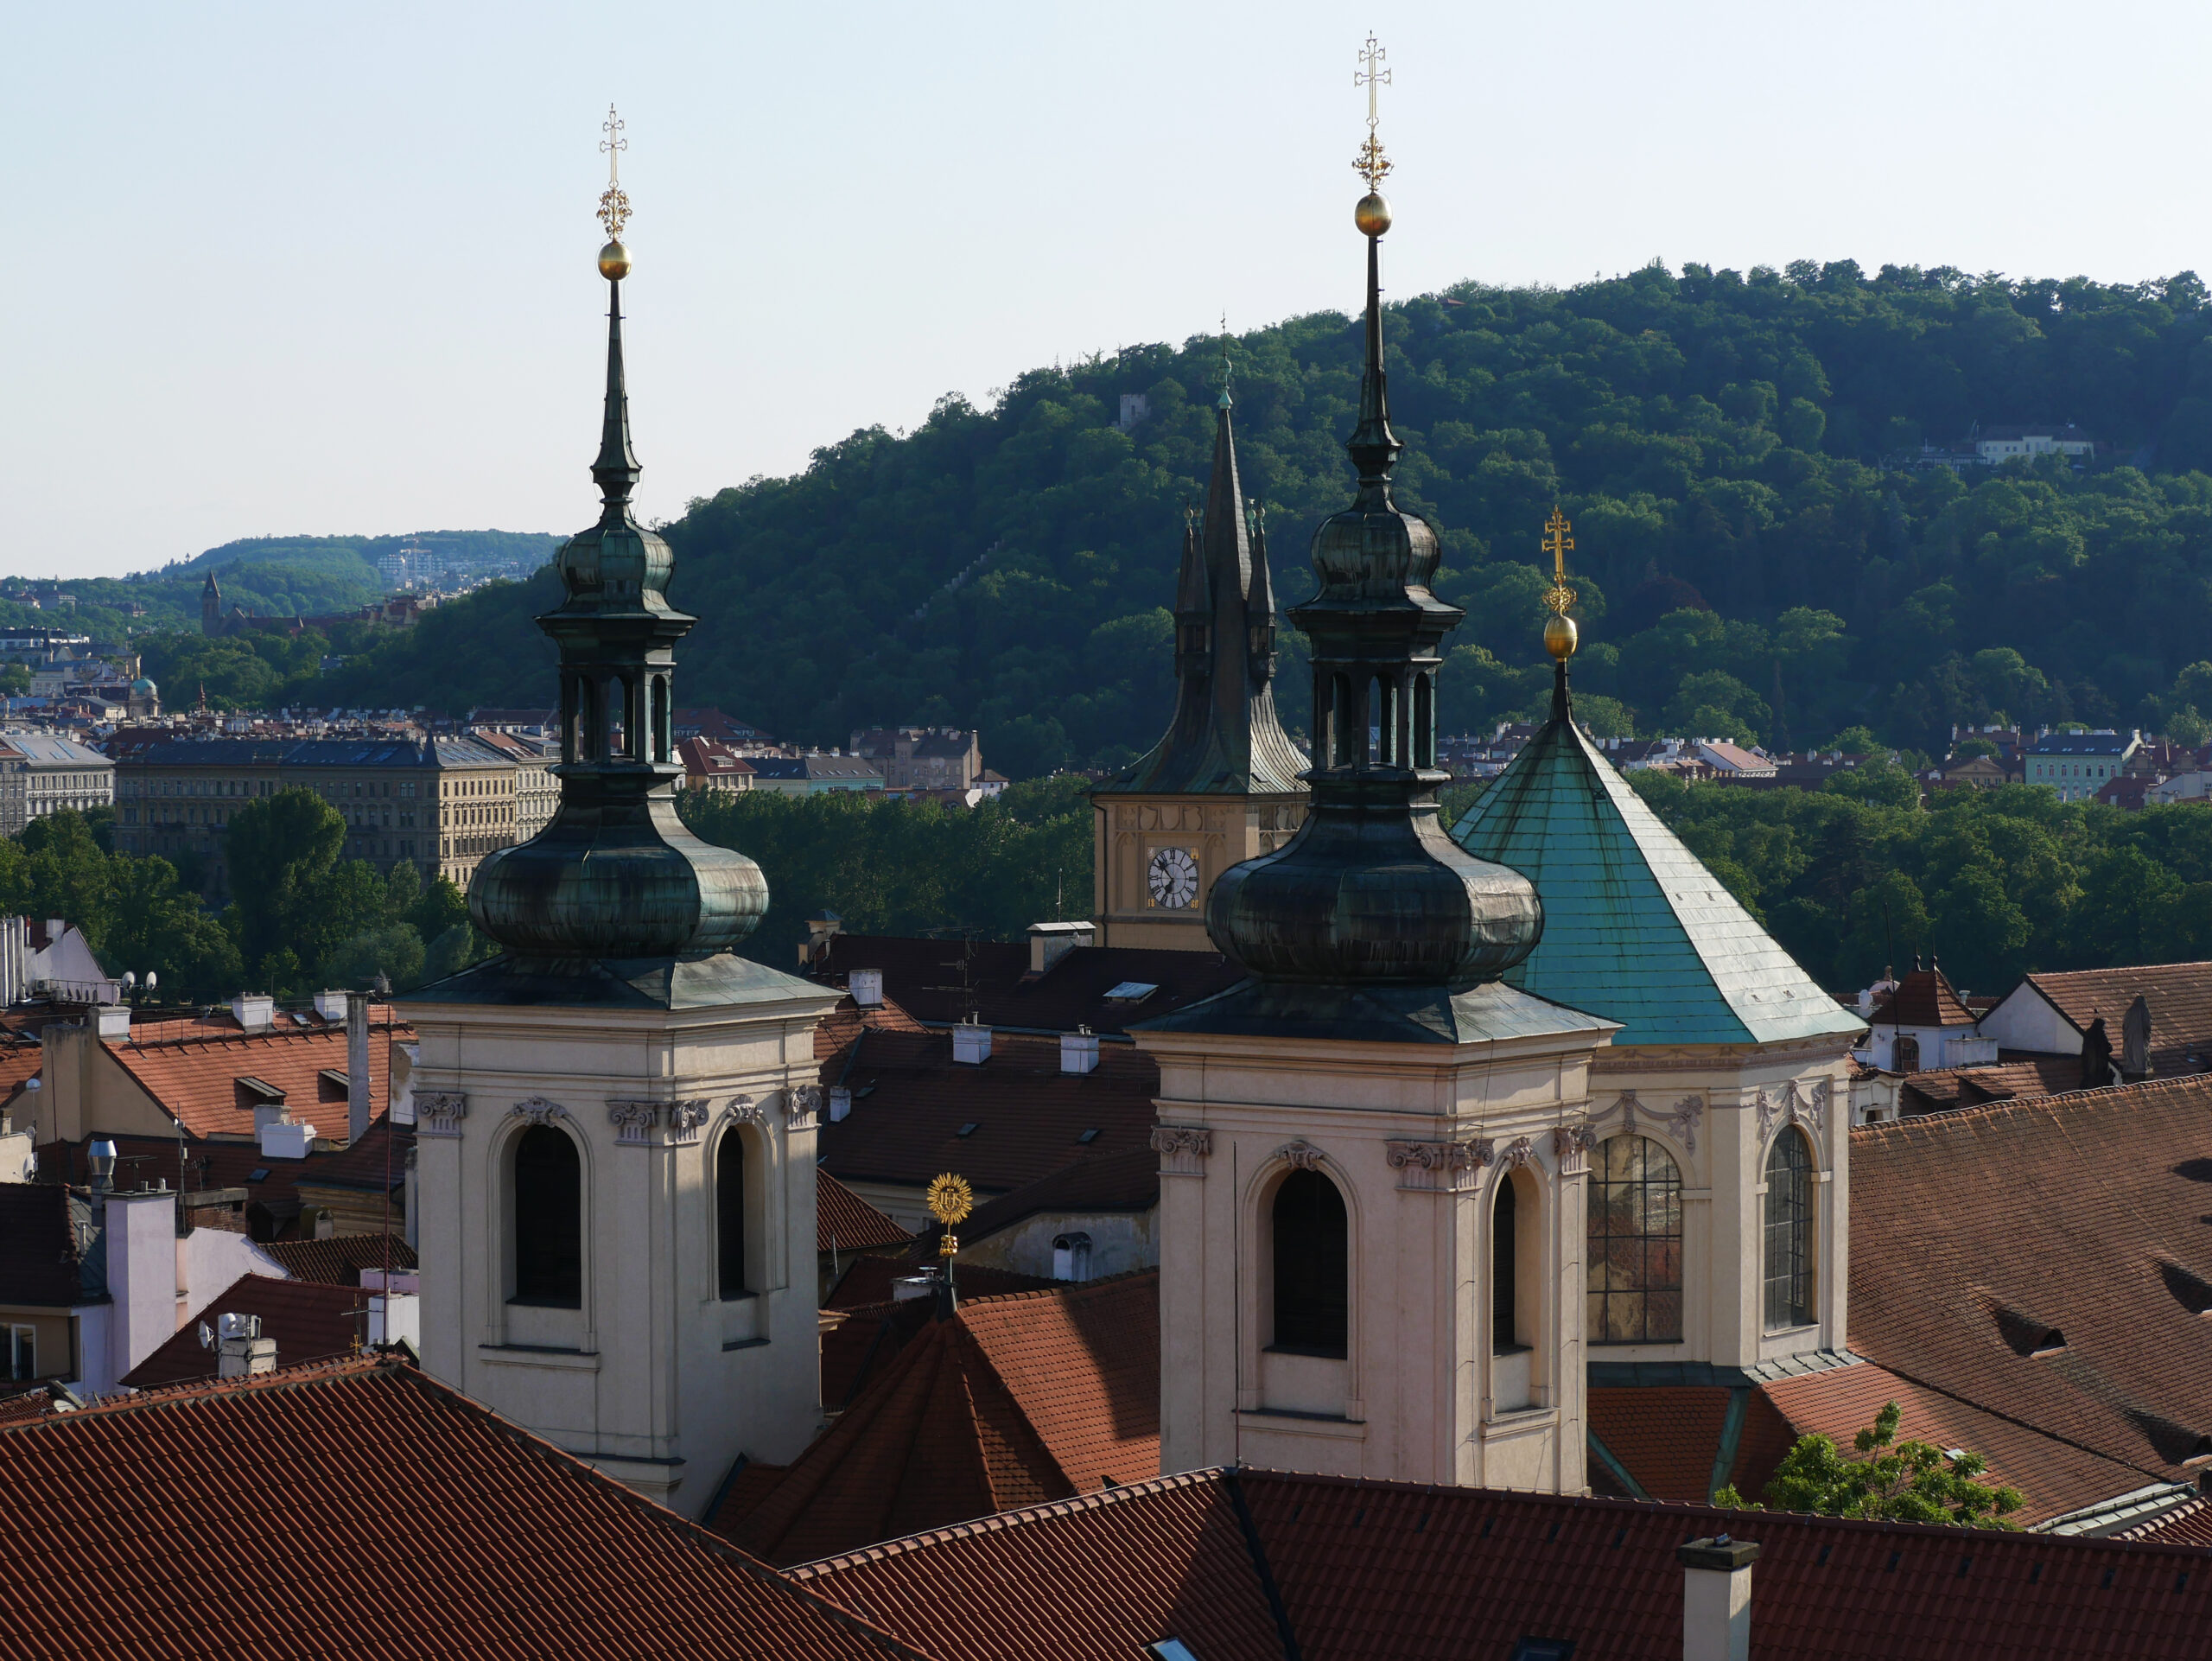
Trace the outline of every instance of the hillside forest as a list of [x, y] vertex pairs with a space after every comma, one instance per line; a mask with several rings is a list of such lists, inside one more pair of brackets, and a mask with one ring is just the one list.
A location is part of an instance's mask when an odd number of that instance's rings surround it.
[[[1440, 525], [1446, 557], [1438, 591], [1468, 609], [1440, 686], [1446, 732], [1480, 730], [1538, 702], [1538, 531], [1555, 500], [1575, 521], [1574, 576], [1586, 645], [1576, 667], [1586, 714], [1601, 729], [1729, 734], [1795, 748], [1862, 724], [1891, 746], [1937, 751], [1953, 722], [2199, 723], [2177, 678], [2205, 656], [2212, 593], [2212, 305], [2194, 274], [2127, 286], [1887, 266], [1871, 275], [1849, 261], [1738, 271], [1656, 266], [1562, 290], [1459, 286], [1390, 307], [1388, 356], [1403, 500]], [[1203, 490], [1224, 343], [1202, 337], [1027, 372], [980, 408], [950, 396], [912, 433], [867, 429], [819, 450], [803, 474], [726, 487], [663, 528], [679, 555], [672, 599], [702, 620], [682, 649], [683, 703], [719, 705], [794, 741], [837, 744], [855, 726], [901, 721], [979, 723], [988, 762], [1013, 777], [1128, 759], [1155, 738], [1172, 701], [1168, 612], [1183, 508]], [[1226, 342], [1246, 488], [1265, 505], [1280, 597], [1289, 605], [1312, 590], [1304, 551], [1314, 524], [1347, 500], [1359, 339], [1347, 315], [1301, 316]], [[551, 604], [554, 576], [486, 590], [347, 660], [326, 701], [448, 707], [543, 700], [552, 659], [527, 619]], [[1922, 443], [1959, 444], [1982, 425], [2074, 422], [2103, 447], [2078, 470], [2054, 458], [1967, 473], [1915, 466]], [[1306, 716], [1299, 636], [1287, 629], [1281, 701], [1294, 727]], [[577, 519], [588, 512], [582, 465], [594, 416], [579, 388]], [[637, 410], [640, 449], [651, 466], [652, 410]], [[1123, 395], [1141, 398], [1143, 416], [1122, 428]]]

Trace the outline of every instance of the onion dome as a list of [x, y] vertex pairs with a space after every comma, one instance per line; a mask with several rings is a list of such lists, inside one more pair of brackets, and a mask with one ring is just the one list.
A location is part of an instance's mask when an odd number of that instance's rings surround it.
[[1292, 611], [1311, 643], [1317, 753], [1307, 773], [1311, 809], [1299, 832], [1281, 850], [1227, 870], [1211, 891], [1206, 923], [1215, 945], [1262, 982], [1462, 989], [1495, 978], [1532, 951], [1542, 932], [1543, 910], [1528, 879], [1459, 849], [1440, 827], [1436, 789], [1451, 776], [1436, 767], [1436, 683], [1442, 639], [1465, 614], [1430, 593], [1440, 556], [1436, 531], [1421, 517], [1402, 511], [1392, 498], [1392, 473], [1401, 446], [1389, 428], [1380, 306], [1379, 243], [1390, 219], [1379, 197], [1362, 201], [1357, 221], [1368, 239], [1365, 357], [1358, 424], [1347, 446], [1359, 474], [1356, 501], [1318, 527], [1311, 550], [1319, 592]]
[[670, 606], [664, 595], [674, 566], [668, 544], [634, 519], [631, 498], [641, 470], [630, 444], [619, 295], [632, 261], [618, 240], [598, 258], [611, 297], [602, 444], [591, 472], [603, 495], [599, 522], [565, 544], [555, 563], [565, 590], [562, 605], [536, 620], [559, 648], [562, 741], [560, 806], [551, 822], [531, 841], [493, 853], [479, 865], [467, 896], [472, 920], [520, 960], [630, 959], [708, 954], [734, 945], [752, 932], [768, 907], [767, 884], [757, 864], [741, 854], [699, 841], [677, 819], [675, 791], [683, 772], [673, 743], [673, 646], [697, 620]]

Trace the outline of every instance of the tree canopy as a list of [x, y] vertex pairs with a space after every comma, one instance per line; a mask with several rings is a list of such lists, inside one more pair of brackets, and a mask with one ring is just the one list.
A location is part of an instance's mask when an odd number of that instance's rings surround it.
[[[1902, 1415], [1897, 1403], [1885, 1405], [1872, 1426], [1856, 1434], [1853, 1444], [1858, 1458], [1844, 1455], [1827, 1435], [1814, 1434], [1799, 1438], [1763, 1491], [1766, 1504], [1780, 1510], [1864, 1519], [2012, 1530], [2018, 1526], [2006, 1518], [2025, 1503], [2018, 1489], [1982, 1482], [1987, 1462], [1978, 1454], [1959, 1449], [1946, 1450], [1920, 1441], [1895, 1441]], [[1728, 1485], [1715, 1494], [1715, 1503], [1726, 1509], [1758, 1510]]]
[[[2194, 274], [2127, 286], [1840, 263], [1745, 272], [1653, 267], [1564, 290], [1459, 287], [1391, 307], [1387, 332], [1402, 500], [1443, 527], [1442, 596], [1470, 608], [1440, 684], [1446, 731], [1476, 730], [1541, 702], [1540, 525], [1554, 500], [1574, 519], [1584, 639], [1577, 684], [1643, 730], [1681, 727], [1802, 747], [1861, 724], [1891, 744], [1933, 749], [1954, 722], [2206, 719], [2212, 699], [2177, 684], [2212, 623], [2212, 311]], [[803, 474], [726, 487], [664, 528], [679, 557], [674, 600], [702, 620], [682, 651], [684, 703], [718, 705], [792, 740], [835, 744], [854, 727], [906, 721], [980, 723], [988, 760], [1010, 775], [1127, 758], [1156, 740], [1171, 703], [1166, 631], [1184, 508], [1204, 488], [1220, 343], [1143, 347], [1020, 376], [984, 410], [950, 396], [912, 433], [867, 429], [819, 450]], [[1348, 500], [1360, 332], [1340, 313], [1298, 317], [1233, 341], [1235, 412], [1247, 491], [1265, 502], [1280, 598], [1289, 605], [1312, 591], [1304, 551], [1314, 525]], [[331, 697], [353, 703], [533, 703], [550, 684], [550, 649], [528, 622], [555, 594], [551, 575], [472, 596], [354, 657], [329, 680]], [[2107, 447], [2078, 473], [2057, 457], [1957, 474], [1918, 465], [1921, 442], [1956, 443], [1980, 424], [2075, 421]], [[1302, 638], [1287, 629], [1280, 694], [1292, 725], [1306, 719]]]

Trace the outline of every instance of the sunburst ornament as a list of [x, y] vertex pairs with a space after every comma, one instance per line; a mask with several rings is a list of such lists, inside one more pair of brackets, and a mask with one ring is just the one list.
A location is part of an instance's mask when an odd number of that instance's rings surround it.
[[973, 1211], [973, 1192], [968, 1181], [957, 1174], [944, 1174], [934, 1179], [925, 1192], [925, 1202], [930, 1212], [941, 1224], [949, 1228], [964, 1220]]

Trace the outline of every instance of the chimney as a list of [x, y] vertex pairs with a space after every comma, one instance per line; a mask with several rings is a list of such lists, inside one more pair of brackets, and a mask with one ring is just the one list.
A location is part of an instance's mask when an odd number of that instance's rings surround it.
[[1750, 1661], [1751, 1566], [1761, 1551], [1758, 1543], [1734, 1540], [1725, 1533], [1712, 1537], [1695, 1539], [1677, 1548], [1677, 1557], [1685, 1572], [1682, 1661]]
[[981, 1065], [989, 1058], [993, 1030], [989, 1027], [970, 1021], [956, 1025], [952, 1029], [954, 1059], [957, 1064]]
[[265, 1159], [305, 1159], [311, 1154], [316, 1130], [313, 1124], [294, 1122], [288, 1112], [280, 1111], [278, 1115], [268, 1123], [257, 1123], [261, 1155]]
[[369, 996], [366, 993], [350, 991], [345, 995], [347, 1038], [348, 1142], [358, 1142], [369, 1130], [371, 1111], [370, 1085]]
[[1086, 1074], [1096, 1069], [1100, 1061], [1100, 1039], [1087, 1028], [1078, 1028], [1076, 1032], [1062, 1034], [1060, 1042], [1060, 1071], [1065, 1074]]
[[829, 1091], [829, 1116], [831, 1123], [842, 1122], [849, 1116], [852, 1104], [852, 1090], [847, 1086], [834, 1086]]
[[346, 994], [341, 990], [323, 990], [314, 995], [313, 1004], [317, 1014], [324, 1021], [334, 1024], [345, 1017]]
[[112, 1176], [117, 1160], [117, 1152], [113, 1142], [103, 1135], [93, 1140], [89, 1147], [87, 1161], [91, 1174], [91, 1187], [96, 1193], [104, 1194], [112, 1187]]
[[130, 1035], [131, 1009], [124, 1005], [102, 1005], [96, 1010], [97, 1034], [103, 1042], [127, 1041]]
[[251, 995], [240, 993], [232, 1000], [231, 1007], [234, 1017], [244, 1030], [251, 1034], [269, 1030], [273, 1020], [274, 1000], [267, 995]]
[[219, 1378], [240, 1378], [270, 1372], [276, 1369], [276, 1345], [273, 1338], [263, 1337], [260, 1317], [226, 1313], [219, 1316]]
[[1029, 972], [1038, 975], [1046, 971], [1073, 947], [1091, 945], [1095, 937], [1095, 926], [1088, 920], [1033, 924], [1027, 929], [1031, 948]]
[[883, 1003], [883, 971], [879, 969], [855, 969], [849, 975], [849, 990], [856, 1004], [863, 1008], [878, 1008]]

